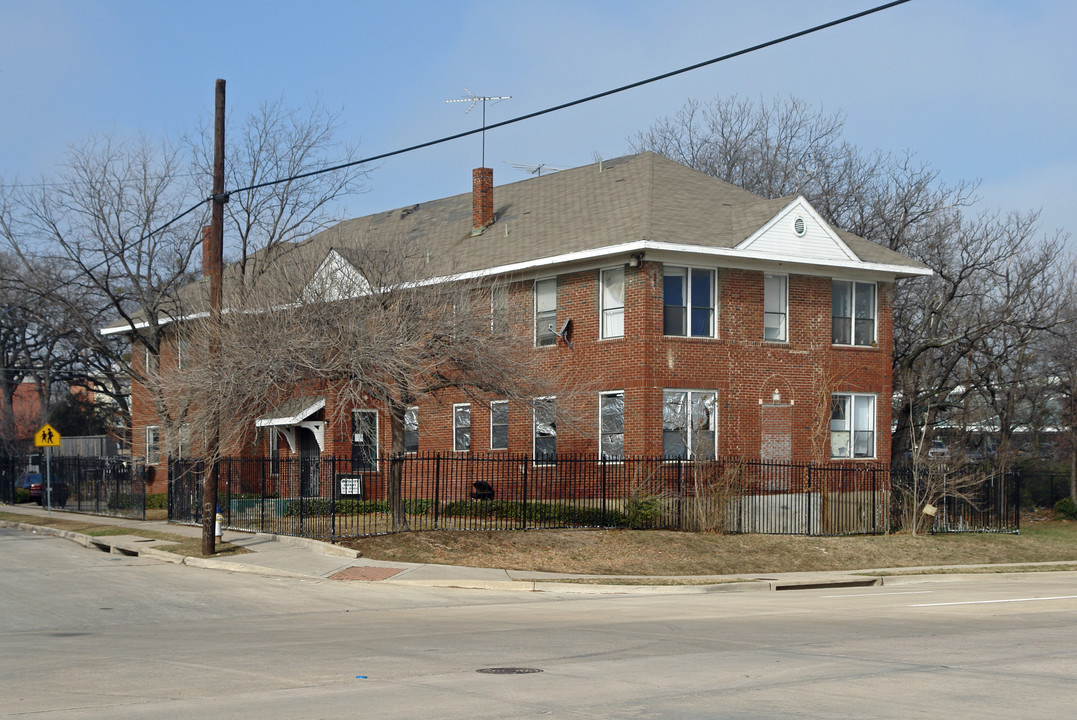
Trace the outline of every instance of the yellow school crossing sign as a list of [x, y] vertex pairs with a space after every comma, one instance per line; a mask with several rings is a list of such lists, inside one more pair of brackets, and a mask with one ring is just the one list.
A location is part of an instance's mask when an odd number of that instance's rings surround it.
[[45, 424], [34, 436], [34, 442], [36, 447], [59, 447], [61, 443], [61, 435], [53, 428], [49, 424]]

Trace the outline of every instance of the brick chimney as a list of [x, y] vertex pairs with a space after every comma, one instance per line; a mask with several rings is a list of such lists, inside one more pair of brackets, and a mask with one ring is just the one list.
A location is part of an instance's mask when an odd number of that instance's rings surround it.
[[493, 201], [493, 172], [491, 168], [475, 168], [473, 172], [473, 226], [472, 235], [479, 235], [494, 222]]

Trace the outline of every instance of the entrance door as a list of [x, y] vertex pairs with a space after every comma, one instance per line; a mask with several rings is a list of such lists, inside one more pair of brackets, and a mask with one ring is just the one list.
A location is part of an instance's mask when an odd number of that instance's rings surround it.
[[300, 427], [298, 431], [300, 462], [301, 497], [315, 497], [319, 495], [320, 450], [316, 437], [310, 429]]

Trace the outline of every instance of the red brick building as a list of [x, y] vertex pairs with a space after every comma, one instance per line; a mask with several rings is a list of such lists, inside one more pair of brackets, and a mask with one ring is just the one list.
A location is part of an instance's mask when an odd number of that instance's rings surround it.
[[[540, 458], [555, 453], [682, 457], [728, 455], [776, 460], [890, 462], [892, 287], [899, 278], [930, 273], [927, 267], [873, 243], [828, 225], [802, 197], [767, 200], [648, 152], [494, 187], [490, 169], [475, 170], [473, 192], [348, 221], [308, 240], [305, 250], [347, 268], [347, 245], [381, 233], [419, 234], [434, 252], [453, 252], [466, 271], [499, 280], [508, 291], [492, 303], [527, 304], [533, 319], [534, 351], [593, 380], [599, 387], [578, 411], [593, 419], [593, 431], [555, 427], [556, 396], [513, 405], [494, 397], [482, 403], [448, 397], [419, 405], [408, 413], [408, 451], [533, 453]], [[250, 419], [251, 440], [260, 450], [307, 456], [333, 455], [356, 458], [357, 469], [389, 451], [389, 426], [382, 410], [368, 406], [337, 414], [325, 398], [307, 387], [270, 414]], [[131, 400], [136, 453], [160, 462], [165, 448], [147, 394], [135, 386]], [[349, 427], [335, 427], [327, 418], [351, 416]], [[160, 362], [174, 362], [178, 348], [169, 348]]]

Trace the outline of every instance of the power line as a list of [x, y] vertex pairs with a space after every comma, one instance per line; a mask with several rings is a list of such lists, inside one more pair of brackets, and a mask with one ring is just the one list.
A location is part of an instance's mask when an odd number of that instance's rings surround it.
[[[399, 149], [324, 168], [235, 189], [223, 193], [225, 202], [231, 194], [269, 187], [332, 172], [430, 147], [527, 120], [603, 98], [784, 43], [868, 16], [906, 3], [911, 0], [895, 0], [878, 6], [714, 58], [602, 92], [482, 127]], [[207, 202], [214, 201], [214, 196], [210, 195], [152, 231], [129, 243], [125, 244], [85, 271], [89, 273], [107, 264], [111, 258], [120, 256], [130, 248], [166, 229]], [[43, 296], [57, 291], [74, 281], [67, 280], [41, 294]], [[10, 306], [0, 314], [4, 315], [19, 306]]]
[[444, 143], [537, 117], [617, 94], [622, 92], [774, 46], [904, 4], [911, 0], [897, 0], [835, 20], [711, 59], [613, 89], [482, 127], [396, 150], [285, 178], [260, 183], [230, 191], [234, 193], [258, 189], [309, 177], [387, 158]]

